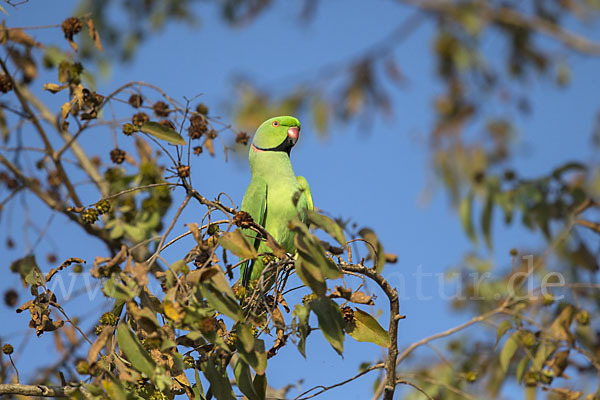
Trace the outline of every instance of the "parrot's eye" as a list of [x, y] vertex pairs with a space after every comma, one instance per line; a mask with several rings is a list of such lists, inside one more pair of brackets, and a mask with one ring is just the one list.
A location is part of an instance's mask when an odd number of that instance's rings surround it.
[[273, 127], [277, 127], [279, 126], [279, 122], [277, 121], [273, 121], [272, 124]]

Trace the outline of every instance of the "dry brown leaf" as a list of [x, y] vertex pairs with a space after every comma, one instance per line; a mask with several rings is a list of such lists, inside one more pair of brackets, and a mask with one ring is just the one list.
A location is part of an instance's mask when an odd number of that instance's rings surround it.
[[100, 334], [90, 348], [87, 359], [89, 366], [96, 362], [97, 359], [100, 352], [107, 342], [109, 337], [114, 333], [115, 327], [111, 326], [104, 326]]
[[349, 301], [358, 304], [372, 305], [374, 304], [373, 297], [367, 295], [363, 292], [361, 291], [357, 291], [351, 294]]
[[211, 156], [214, 156], [215, 154], [213, 140], [209, 138], [206, 138], [202, 146], [208, 151]]
[[197, 223], [188, 223], [186, 225], [192, 234], [192, 235], [197, 243], [197, 244], [201, 245], [203, 241], [202, 239], [202, 235]]
[[60, 331], [55, 331], [54, 334], [54, 338], [55, 348], [59, 353], [64, 354], [66, 348], [63, 343], [62, 339], [60, 336]]
[[90, 37], [94, 43], [94, 46], [101, 52], [103, 52], [103, 48], [101, 43], [99, 34], [95, 28], [92, 18], [87, 17], [89, 18], [86, 19], [86, 24], [88, 28], [88, 32]]
[[18, 28], [14, 28], [6, 29], [3, 22], [0, 28], [0, 43], [3, 44], [9, 41], [23, 45], [27, 47], [34, 47], [43, 48], [44, 46], [40, 43], [35, 41], [30, 35], [26, 34], [23, 30]]
[[285, 323], [283, 315], [281, 311], [277, 305], [273, 310], [272, 312], [272, 316], [273, 322], [277, 329], [277, 331], [282, 330], [285, 328]]
[[85, 264], [86, 262], [85, 260], [75, 257], [71, 257], [64, 261], [59, 267], [55, 269], [51, 269], [50, 271], [46, 276], [44, 281], [49, 282], [56, 273], [60, 271], [74, 263]]

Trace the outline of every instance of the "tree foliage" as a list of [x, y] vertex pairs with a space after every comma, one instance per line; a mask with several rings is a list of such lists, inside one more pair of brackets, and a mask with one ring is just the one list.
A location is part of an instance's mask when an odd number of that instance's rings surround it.
[[[346, 340], [375, 343], [386, 351], [349, 380], [300, 392], [296, 399], [308, 399], [376, 370], [380, 372], [373, 397], [392, 399], [398, 385], [412, 386], [405, 398], [497, 398], [506, 383], [521, 385], [527, 398], [535, 398], [543, 390], [553, 399], [600, 398], [600, 388], [592, 386], [600, 371], [600, 349], [594, 317], [598, 312], [597, 249], [598, 166], [578, 160], [554, 167], [543, 176], [529, 178], [512, 168], [513, 110], [526, 114], [532, 106], [521, 83], [539, 76], [568, 86], [570, 74], [565, 52], [599, 56], [600, 45], [571, 29], [573, 22], [598, 16], [598, 1], [398, 1], [399, 5], [417, 10], [386, 37], [348, 63], [328, 66], [283, 92], [269, 93], [250, 82], [241, 83], [230, 125], [209, 112], [209, 107], [193, 99], [177, 100], [152, 83], [128, 82], [110, 93], [95, 93], [93, 65], [119, 55], [133, 58], [137, 44], [170, 19], [195, 21], [192, 1], [111, 2], [135, 17], [135, 24], [122, 28], [110, 22], [106, 3], [82, 1], [77, 15], [60, 23], [65, 39], [62, 47], [37, 42], [25, 30], [3, 25], [0, 29], [3, 56], [0, 60], [0, 102], [2, 207], [26, 208], [28, 201], [47, 210], [50, 225], [57, 214], [67, 226], [103, 244], [102, 253], [82, 255], [62, 242], [71, 256], [63, 262], [48, 259], [49, 271], [35, 258], [35, 249], [10, 262], [10, 270], [19, 276], [29, 296], [15, 311], [30, 314], [29, 326], [38, 335], [54, 335], [62, 357], [32, 382], [20, 382], [11, 344], [4, 344], [0, 393], [93, 398], [160, 398], [231, 399], [241, 394], [249, 399], [286, 398], [287, 390], [277, 391], [268, 384], [268, 363], [285, 346], [295, 346], [303, 357], [312, 357], [305, 347], [311, 335], [320, 335], [342, 356]], [[308, 213], [310, 227], [292, 218], [297, 254], [286, 254], [272, 236], [224, 195], [210, 200], [194, 184], [190, 158], [248, 145], [248, 132], [273, 113], [309, 113], [320, 132], [328, 133], [331, 121], [349, 121], [393, 112], [389, 91], [405, 81], [393, 51], [421, 24], [433, 24], [436, 33], [432, 51], [443, 90], [433, 101], [434, 126], [430, 133], [431, 166], [453, 201], [465, 231], [473, 243], [493, 247], [494, 218], [541, 233], [547, 243], [535, 256], [525, 257], [515, 247], [512, 266], [494, 266], [474, 253], [466, 255], [464, 267], [456, 270], [463, 292], [451, 306], [473, 316], [463, 324], [401, 348], [398, 342], [398, 323], [410, 325], [401, 313], [397, 290], [385, 279], [385, 265], [396, 262], [397, 256], [386, 253], [375, 232], [314, 212]], [[80, 274], [87, 268], [92, 279], [100, 283], [106, 302], [91, 328], [72, 317], [49, 284], [70, 269]], [[249, 22], [270, 6], [270, 1], [240, 0], [221, 2], [224, 18], [231, 23]], [[237, 284], [239, 263], [259, 257], [268, 264], [262, 276], [247, 288]], [[416, 349], [448, 336], [447, 350], [437, 359], [410, 359]], [[266, 241], [271, 252], [259, 255], [242, 233], [249, 228]], [[108, 158], [87, 137], [109, 133], [114, 144]], [[484, 321], [494, 328], [472, 339], [461, 336], [462, 330]], [[506, 42], [506, 53], [499, 55], [482, 44], [492, 34]], [[185, 209], [193, 206], [205, 211], [196, 221], [180, 221]], [[186, 240], [189, 246], [175, 258], [165, 250]], [[498, 277], [472, 282], [472, 272], [483, 274], [494, 268]], [[501, 116], [490, 110], [492, 102], [501, 102], [509, 112]], [[5, 294], [6, 303], [16, 307], [16, 291]], [[366, 279], [377, 285], [375, 294], [365, 290]], [[263, 276], [274, 271], [277, 278], [272, 286]], [[366, 305], [386, 309], [381, 318]], [[306, 1], [307, 16], [319, 2]], [[127, 140], [135, 153], [118, 147]], [[49, 71], [57, 78], [41, 82]], [[186, 223], [183, 234], [174, 228]], [[566, 281], [547, 280], [560, 275]], [[60, 382], [52, 374], [60, 370]]]

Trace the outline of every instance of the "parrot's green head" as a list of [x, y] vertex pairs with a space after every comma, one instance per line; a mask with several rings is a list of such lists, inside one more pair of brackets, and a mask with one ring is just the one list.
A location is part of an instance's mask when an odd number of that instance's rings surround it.
[[281, 151], [285, 152], [289, 155], [291, 149], [296, 143], [298, 139], [300, 130], [300, 122], [296, 118], [289, 116], [279, 116], [267, 120], [260, 125], [254, 136], [251, 148], [251, 152], [276, 151]]

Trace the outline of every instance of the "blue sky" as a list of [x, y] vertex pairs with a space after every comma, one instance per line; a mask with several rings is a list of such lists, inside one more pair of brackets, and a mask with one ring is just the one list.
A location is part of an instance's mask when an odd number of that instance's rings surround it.
[[[465, 251], [473, 250], [445, 193], [438, 187], [428, 205], [420, 201], [424, 188], [433, 181], [426, 138], [433, 123], [433, 96], [441, 90], [431, 55], [432, 25], [425, 24], [393, 52], [407, 80], [405, 87], [393, 92], [394, 116], [387, 119], [377, 117], [369, 132], [363, 132], [358, 125], [333, 124], [326, 139], [318, 138], [309, 122], [304, 122], [300, 140], [291, 155], [295, 171], [308, 179], [316, 206], [334, 216], [350, 217], [360, 225], [372, 226], [388, 251], [398, 254], [399, 263], [387, 266], [384, 275], [396, 286], [406, 281], [406, 295], [399, 308], [408, 318], [400, 322], [399, 339], [402, 348], [413, 341], [451, 327], [468, 317], [454, 314], [437, 293], [436, 277], [424, 279], [424, 291], [432, 300], [417, 299], [413, 274], [419, 270], [437, 274], [460, 262]], [[202, 92], [201, 101], [211, 106], [211, 112], [228, 120], [227, 106], [235, 95], [231, 78], [243, 73], [262, 86], [279, 92], [311, 77], [312, 71], [329, 62], [346, 60], [386, 35], [413, 11], [388, 1], [375, 0], [368, 9], [358, 0], [343, 3], [322, 2], [313, 20], [301, 23], [298, 10], [286, 2], [278, 2], [249, 26], [237, 29], [224, 26], [213, 7], [201, 6], [202, 24], [194, 30], [183, 24], [171, 24], [142, 44], [132, 64], [113, 66], [110, 77], [98, 83], [98, 92], [107, 93], [132, 79], [157, 84], [174, 98], [192, 97]], [[589, 138], [598, 104], [600, 62], [575, 56], [573, 60], [573, 83], [563, 90], [551, 83], [533, 80], [525, 85], [534, 106], [532, 115], [518, 118], [515, 168], [533, 177], [545, 173], [564, 160], [589, 160], [594, 157]], [[302, 391], [317, 384], [330, 384], [355, 374], [361, 361], [376, 361], [382, 354], [378, 346], [358, 343], [347, 337], [345, 357], [341, 360], [317, 332], [310, 335], [307, 346], [308, 360], [303, 360], [293, 346], [284, 347], [279, 356], [270, 360], [267, 374], [270, 384], [277, 388], [303, 377]], [[239, 205], [250, 177], [245, 159], [225, 163], [221, 156], [210, 158], [205, 154], [194, 160], [193, 171], [212, 171], [195, 174], [195, 188], [209, 198], [226, 191]], [[37, 338], [26, 326], [28, 318], [2, 305], [0, 314], [5, 323], [0, 335], [16, 345], [23, 339], [27, 348], [17, 362], [23, 377], [33, 376], [31, 368], [45, 363], [43, 355], [52, 353], [53, 342], [49, 333]], [[69, 16], [73, 1], [53, 2], [30, 2], [9, 10], [8, 27], [54, 24]], [[490, 257], [503, 266], [509, 263], [509, 248], [531, 248], [542, 243], [541, 237], [515, 228], [505, 228], [498, 217], [493, 229], [494, 251], [475, 249], [482, 257]], [[89, 260], [103, 248], [81, 238], [80, 230], [58, 223], [50, 229], [61, 259], [76, 255]], [[370, 395], [375, 372], [322, 398], [365, 399]], [[22, 215], [2, 215], [0, 237], [3, 242], [10, 229], [18, 238]], [[30, 31], [42, 41], [67, 46], [59, 29]], [[195, 205], [184, 213], [172, 236], [184, 232], [183, 223], [197, 221], [204, 211]], [[112, 136], [82, 136], [83, 144], [111, 147]], [[66, 304], [67, 311], [74, 315], [89, 314], [90, 303], [79, 301]], [[20, 285], [16, 276], [8, 273], [8, 261], [3, 269], [0, 290]], [[55, 248], [44, 242], [35, 250], [41, 260]], [[21, 246], [7, 254], [7, 261], [19, 256]], [[178, 257], [177, 248], [165, 254], [174, 261]], [[98, 201], [90, 191], [84, 202]], [[49, 94], [42, 95], [45, 100], [61, 103]], [[377, 307], [386, 308], [384, 297], [380, 296]], [[502, 51], [502, 44], [492, 41], [489, 45]], [[32, 201], [32, 217], [40, 212]], [[298, 115], [301, 121], [311, 121], [308, 115]], [[20, 289], [21, 299], [26, 300], [27, 291]], [[129, 146], [120, 135], [119, 146]], [[384, 314], [381, 324], [388, 325]]]

